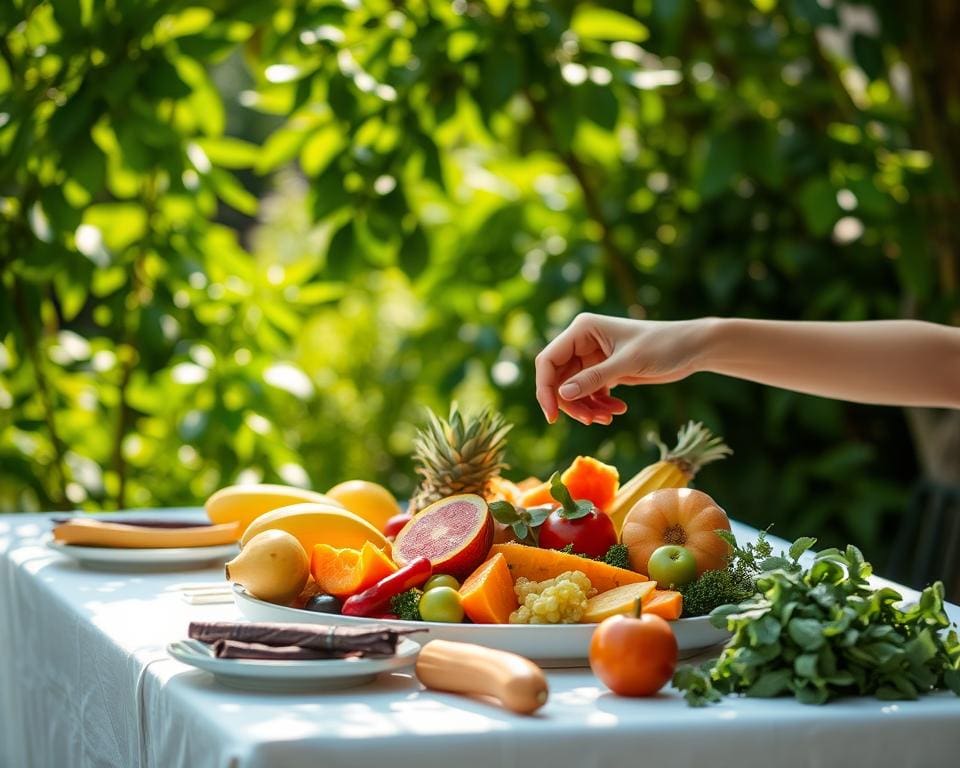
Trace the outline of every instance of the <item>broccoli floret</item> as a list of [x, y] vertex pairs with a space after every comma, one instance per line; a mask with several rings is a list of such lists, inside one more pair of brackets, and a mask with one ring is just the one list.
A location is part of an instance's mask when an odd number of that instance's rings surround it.
[[701, 576], [692, 582], [679, 588], [683, 598], [683, 617], [693, 617], [706, 615], [719, 606], [744, 601], [754, 594], [755, 588], [754, 582], [750, 575], [742, 571], [729, 568], [704, 572]]
[[625, 569], [630, 569], [630, 564], [629, 551], [626, 545], [617, 543], [611, 546], [605, 555], [602, 559], [606, 564]]
[[416, 621], [422, 620], [419, 609], [420, 600], [423, 592], [415, 587], [391, 598], [390, 604], [392, 612], [401, 620]]

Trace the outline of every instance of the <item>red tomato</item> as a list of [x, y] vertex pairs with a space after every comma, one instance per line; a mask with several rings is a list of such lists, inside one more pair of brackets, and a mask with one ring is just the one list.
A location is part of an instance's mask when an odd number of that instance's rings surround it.
[[408, 513], [402, 513], [393, 516], [388, 519], [384, 526], [383, 532], [386, 537], [392, 538], [412, 519], [412, 515]]
[[585, 516], [573, 519], [564, 518], [562, 508], [552, 512], [539, 528], [539, 546], [543, 548], [561, 549], [571, 544], [573, 552], [593, 558], [604, 557], [611, 546], [618, 543], [617, 535], [613, 522], [607, 514], [595, 508]]
[[658, 692], [673, 676], [678, 657], [678, 645], [670, 625], [661, 617], [644, 613], [640, 618], [619, 615], [608, 618], [601, 622], [592, 636], [589, 653], [589, 662], [594, 674], [615, 693], [622, 696], [651, 696]]

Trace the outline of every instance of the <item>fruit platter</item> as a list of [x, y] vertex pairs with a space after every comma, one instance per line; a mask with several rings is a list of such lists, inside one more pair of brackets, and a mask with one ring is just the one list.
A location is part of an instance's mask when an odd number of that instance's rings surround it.
[[239, 555], [225, 566], [238, 610], [251, 621], [345, 625], [368, 624], [425, 632], [424, 638], [468, 642], [521, 654], [548, 666], [586, 665], [592, 634], [602, 620], [619, 615], [653, 614], [669, 622], [681, 652], [693, 652], [725, 641], [729, 633], [710, 624], [707, 614], [716, 606], [740, 598], [736, 551], [726, 513], [707, 493], [687, 487], [701, 466], [731, 453], [720, 437], [693, 421], [679, 430], [674, 449], [659, 443], [661, 458], [622, 484], [616, 466], [582, 455], [547, 478], [508, 479], [504, 474], [509, 425], [493, 410], [467, 415], [454, 405], [446, 419], [430, 413], [413, 446], [419, 484], [405, 511], [386, 488], [365, 480], [345, 481], [324, 493], [275, 485], [232, 486], [216, 492], [205, 506], [213, 524], [236, 524], [242, 532]]

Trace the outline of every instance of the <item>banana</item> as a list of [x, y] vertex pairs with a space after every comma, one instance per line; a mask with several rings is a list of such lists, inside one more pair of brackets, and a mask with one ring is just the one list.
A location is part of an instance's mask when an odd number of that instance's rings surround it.
[[97, 520], [72, 519], [57, 525], [53, 528], [53, 538], [61, 543], [82, 546], [125, 548], [173, 548], [214, 546], [235, 543], [242, 532], [236, 523], [196, 527], [172, 528], [145, 527]]
[[295, 487], [272, 484], [252, 484], [231, 486], [221, 489], [212, 495], [205, 504], [207, 515], [214, 524], [238, 522], [242, 530], [246, 529], [254, 519], [265, 513], [278, 508], [294, 504], [309, 502], [324, 504], [338, 508], [344, 508], [339, 502], [323, 494]]
[[360, 549], [364, 542], [368, 541], [390, 554], [390, 545], [379, 530], [358, 516], [330, 503], [299, 503], [273, 510], [258, 517], [246, 528], [241, 539], [241, 548], [260, 532], [273, 529], [284, 530], [298, 539], [308, 554], [312, 556], [314, 545], [323, 543], [335, 548], [345, 548]]

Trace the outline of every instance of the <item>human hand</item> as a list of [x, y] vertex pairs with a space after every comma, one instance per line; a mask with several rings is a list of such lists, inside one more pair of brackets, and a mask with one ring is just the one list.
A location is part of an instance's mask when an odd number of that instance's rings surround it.
[[623, 401], [610, 395], [610, 389], [621, 384], [661, 384], [683, 379], [696, 370], [695, 361], [703, 321], [679, 321], [673, 322], [643, 321], [584, 313], [577, 316], [569, 326], [543, 349], [536, 359], [536, 396], [548, 422], [554, 423], [560, 410], [584, 424], [610, 424], [614, 416], [624, 414], [628, 408]]

